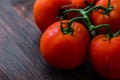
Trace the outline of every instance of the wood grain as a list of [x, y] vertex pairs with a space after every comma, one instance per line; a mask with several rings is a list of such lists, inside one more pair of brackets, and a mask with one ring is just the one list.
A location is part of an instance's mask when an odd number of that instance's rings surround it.
[[85, 68], [84, 65], [81, 67], [75, 70], [68, 71], [58, 70], [55, 69], [46, 64], [46, 63], [42, 57], [39, 50], [39, 41], [42, 34], [35, 24], [33, 17], [32, 11], [33, 5], [35, 0], [1, 0], [0, 3], [0, 80], [96, 80], [95, 77], [91, 76], [91, 72], [90, 74]]

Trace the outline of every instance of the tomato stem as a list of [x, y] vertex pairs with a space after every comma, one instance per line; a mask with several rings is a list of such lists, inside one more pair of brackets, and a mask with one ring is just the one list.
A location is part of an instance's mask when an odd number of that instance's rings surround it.
[[[65, 15], [66, 16], [69, 12], [77, 12], [83, 15], [81, 16], [83, 17], [78, 17], [71, 19], [69, 26], [71, 25], [71, 22], [78, 20], [83, 20], [87, 27], [90, 33], [95, 29], [92, 29], [96, 26], [92, 25], [92, 24], [88, 16], [89, 16], [88, 12], [89, 13], [88, 11], [84, 11], [83, 9], [68, 9], [70, 10], [66, 10], [62, 13], [64, 14], [63, 19]], [[90, 8], [90, 11], [95, 10], [93, 9], [91, 10]]]
[[[61, 28], [63, 33], [66, 34], [73, 34], [73, 27], [71, 26], [75, 26], [73, 24], [74, 21], [83, 20], [85, 18], [81, 17], [74, 17], [76, 18], [72, 18], [67, 24], [67, 27], [66, 28]], [[62, 20], [61, 23], [62, 24]], [[60, 26], [62, 27], [62, 25]]]
[[64, 32], [63, 30], [62, 23], [63, 25], [62, 21], [63, 19], [61, 15], [60, 17], [60, 28], [62, 32]]
[[[73, 32], [73, 30], [71, 26], [72, 22], [71, 22], [69, 26], [68, 23], [62, 23], [63, 18], [62, 17], [61, 15], [60, 18], [61, 19], [60, 22], [60, 27], [61, 31], [65, 34], [72, 34]], [[62, 25], [62, 24], [66, 24], [67, 26], [67, 28], [63, 28]]]
[[68, 28], [71, 26], [74, 21], [83, 20], [84, 20], [84, 17], [74, 17], [76, 18], [72, 18], [69, 22], [68, 24]]
[[95, 6], [91, 8], [87, 11], [85, 12], [89, 15], [94, 9], [96, 11], [100, 9], [104, 10], [105, 12], [106, 10], [106, 8], [102, 6]]
[[91, 8], [91, 6], [86, 6], [88, 7], [82, 9], [85, 11]]
[[100, 14], [108, 14], [113, 10], [113, 6], [110, 5], [111, 0], [108, 0], [108, 3], [107, 8], [105, 8], [103, 12]]
[[66, 34], [71, 34], [72, 36], [73, 32], [73, 29], [70, 25], [69, 27], [67, 22], [67, 28], [63, 28], [63, 33]]
[[90, 5], [86, 5], [88, 6], [82, 9], [85, 11], [89, 9], [94, 6], [97, 1], [98, 0], [94, 0], [93, 3], [90, 3], [86, 1], [88, 0], [83, 1], [87, 4], [88, 3]]
[[94, 0], [92, 4], [94, 6], [96, 4], [97, 0]]
[[72, 30], [73, 32], [71, 25], [72, 27], [72, 23], [75, 21], [79, 20], [83, 20], [83, 21], [87, 27], [88, 30], [91, 34], [92, 36], [96, 36], [94, 35], [92, 35], [92, 31], [93, 32], [95, 32], [96, 29], [101, 27], [104, 26], [107, 28], [109, 36], [108, 34], [108, 38], [114, 37], [113, 36], [113, 35], [111, 31], [110, 26], [109, 28], [107, 24], [103, 24], [96, 26], [93, 25], [89, 18], [89, 16], [94, 10], [97, 11], [100, 9], [104, 11], [100, 14], [108, 14], [112, 9], [113, 11], [113, 7], [111, 6], [110, 5], [110, 1], [112, 0], [108, 0], [108, 7], [106, 8], [102, 6], [94, 6], [94, 5], [96, 1], [96, 0], [93, 2], [93, 5], [90, 5], [83, 9], [68, 9], [63, 12], [64, 16], [63, 14], [63, 20], [64, 18], [68, 13], [73, 12], [77, 12], [82, 15], [79, 16], [81, 17], [76, 17], [70, 20], [68, 24], [66, 29], [63, 31], [68, 33], [69, 31], [71, 35], [73, 33]]
[[115, 36], [112, 34], [112, 31], [109, 24], [101, 24], [95, 27], [94, 28], [94, 29], [98, 29], [102, 27], [105, 27], [108, 31], [107, 39], [108, 38], [109, 39]]
[[64, 15], [63, 16], [63, 20], [64, 18], [68, 13], [73, 12], [78, 12], [79, 14], [79, 9], [69, 9], [67, 11], [66, 9], [63, 13]]
[[108, 0], [108, 5], [106, 9], [103, 13], [104, 14], [108, 14], [113, 10], [113, 6], [110, 5], [111, 0]]
[[120, 35], [120, 30], [118, 30], [113, 36], [115, 37], [119, 35]]
[[110, 5], [111, 0], [108, 0], [108, 8]]

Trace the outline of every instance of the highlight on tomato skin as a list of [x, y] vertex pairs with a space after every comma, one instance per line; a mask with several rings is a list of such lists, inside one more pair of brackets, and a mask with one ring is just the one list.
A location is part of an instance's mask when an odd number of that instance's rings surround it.
[[120, 53], [120, 49], [119, 51], [120, 43], [120, 35], [116, 37], [114, 37], [110, 39], [106, 38], [106, 36], [104, 35], [99, 35], [95, 37], [94, 37], [92, 41], [91, 40], [90, 51], [90, 56], [92, 65], [96, 71], [98, 73], [104, 78], [108, 80], [119, 80], [120, 78], [120, 57], [119, 59]]
[[[80, 66], [84, 63], [87, 53], [90, 41], [90, 37], [88, 32], [84, 26], [85, 25], [79, 24], [81, 23], [74, 22], [73, 31], [74, 31], [73, 34], [65, 34], [61, 31], [60, 26], [60, 22], [57, 22], [53, 24], [47, 28], [47, 29], [43, 34], [40, 41], [40, 50], [43, 57], [48, 64], [53, 67], [59, 69], [63, 69], [67, 70], [70, 69], [74, 69]], [[62, 24], [62, 25], [65, 29], [66, 25], [66, 24]], [[64, 20], [66, 21], [63, 21], [63, 23], [68, 22], [68, 20]]]
[[56, 18], [59, 14], [59, 12], [62, 6], [66, 5], [70, 5], [71, 4], [71, 0], [36, 0], [33, 7], [33, 16], [36, 24], [39, 29], [43, 32], [47, 29], [47, 27], [51, 25], [53, 23], [60, 20], [61, 19]]

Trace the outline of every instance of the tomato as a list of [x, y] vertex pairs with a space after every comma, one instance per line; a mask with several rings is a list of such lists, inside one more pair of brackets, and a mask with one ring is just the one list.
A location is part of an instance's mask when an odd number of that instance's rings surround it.
[[86, 6], [85, 2], [83, 1], [86, 1], [90, 3], [93, 3], [95, 1], [93, 0], [72, 0], [73, 7], [76, 8], [85, 8]]
[[92, 41], [91, 40], [90, 50], [90, 54], [91, 62], [93, 66], [96, 71], [97, 72], [103, 77], [107, 79], [114, 80], [120, 79], [120, 35], [116, 37], [110, 38], [112, 39], [107, 39], [105, 35], [99, 35], [95, 37], [94, 37]]
[[[76, 68], [81, 65], [84, 61], [86, 56], [86, 54], [88, 50], [87, 50], [89, 46], [90, 39], [89, 34], [86, 28], [81, 24], [77, 22], [74, 22], [74, 26], [72, 27], [73, 29], [73, 34], [64, 34], [61, 30], [60, 26], [60, 22], [56, 22], [49, 27], [47, 29], [42, 36], [40, 42], [40, 50], [43, 57], [48, 64], [53, 67], [59, 69], [72, 69]], [[65, 28], [66, 26], [66, 24], [62, 24], [62, 27]], [[63, 23], [69, 22], [68, 21], [68, 20], [64, 20]]]
[[[102, 14], [96, 11], [97, 12], [93, 12], [92, 17], [92, 21], [94, 25], [105, 24], [109, 24], [113, 32], [119, 31], [117, 30], [120, 29], [120, 1], [118, 0], [111, 0], [110, 5], [113, 6], [113, 10], [110, 12], [108, 13], [110, 14]], [[96, 5], [96, 6], [100, 6], [107, 7], [108, 5], [108, 0], [99, 0]], [[105, 30], [101, 29], [102, 32], [107, 32]], [[102, 12], [101, 9], [100, 11]]]
[[34, 5], [33, 10], [34, 19], [39, 29], [43, 32], [45, 31], [48, 26], [55, 22], [59, 20], [59, 19], [55, 17], [59, 14], [59, 12], [61, 7], [65, 5], [71, 4], [71, 0], [36, 0]]

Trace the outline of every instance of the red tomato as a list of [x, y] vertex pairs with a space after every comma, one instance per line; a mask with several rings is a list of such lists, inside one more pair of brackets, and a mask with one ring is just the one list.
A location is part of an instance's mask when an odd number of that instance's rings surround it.
[[107, 79], [114, 80], [120, 79], [120, 36], [114, 37], [110, 39], [108, 39], [104, 36], [106, 35], [99, 35], [94, 38], [93, 39], [90, 46], [90, 55], [92, 64], [95, 70], [102, 76]]
[[61, 7], [65, 5], [71, 4], [71, 0], [36, 0], [36, 1], [33, 8], [33, 12], [35, 21], [37, 25], [42, 32], [44, 32], [48, 26], [55, 22], [59, 20], [59, 19], [56, 18], [56, 17], [59, 13]]
[[95, 1], [93, 0], [72, 0], [73, 7], [76, 8], [85, 8], [86, 6], [85, 2], [83, 1], [86, 1], [90, 3], [93, 3]]
[[[84, 62], [86, 55], [90, 40], [89, 34], [87, 30], [82, 24], [75, 22], [74, 21], [74, 26], [72, 27], [74, 32], [72, 33], [74, 34], [65, 34], [61, 31], [60, 26], [60, 22], [55, 22], [57, 23], [52, 24], [44, 33], [41, 38], [40, 45], [41, 54], [48, 64], [56, 68], [61, 69], [72, 69], [76, 68], [82, 64]], [[66, 25], [66, 24], [62, 24], [62, 25], [65, 29]], [[62, 22], [64, 22], [65, 23], [69, 21], [67, 20], [66, 20]]]
[[[94, 25], [105, 24], [110, 24], [110, 26], [113, 32], [119, 31], [117, 30], [120, 29], [120, 1], [118, 0], [111, 0], [110, 5], [113, 6], [113, 10], [108, 14], [102, 14], [98, 12], [93, 12], [92, 16], [92, 20]], [[102, 6], [107, 7], [108, 1], [109, 0], [99, 0], [96, 5], [97, 6]], [[103, 29], [101, 31], [105, 32]]]

